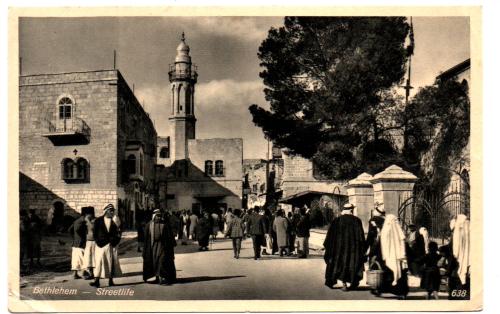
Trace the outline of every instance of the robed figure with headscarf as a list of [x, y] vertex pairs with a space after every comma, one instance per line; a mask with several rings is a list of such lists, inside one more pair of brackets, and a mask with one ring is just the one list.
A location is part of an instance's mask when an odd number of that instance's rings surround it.
[[378, 292], [386, 292], [394, 294], [405, 299], [409, 291], [406, 263], [406, 253], [405, 236], [396, 216], [389, 213], [386, 218], [380, 233], [380, 254], [382, 258], [381, 264], [383, 271], [384, 269], [383, 283]]
[[469, 270], [470, 266], [470, 221], [465, 215], [459, 214], [456, 219], [452, 220], [450, 227], [453, 233], [450, 243], [447, 246], [447, 248], [443, 247], [441, 249], [446, 252], [447, 261], [446, 274], [449, 278], [448, 282], [449, 294], [449, 299], [470, 299], [470, 274]]
[[175, 238], [170, 223], [162, 218], [159, 210], [155, 210], [152, 220], [145, 226], [144, 233], [143, 266], [143, 278], [145, 282], [150, 278], [155, 277], [155, 283], [166, 284], [171, 284], [175, 282], [176, 278], [176, 270], [174, 260], [174, 248], [176, 244]]
[[121, 275], [121, 270], [118, 257], [118, 245], [121, 239], [121, 233], [115, 219], [115, 209], [112, 204], [108, 204], [104, 209], [104, 215], [96, 219], [94, 223], [94, 229], [93, 234], [96, 246], [95, 249], [95, 263], [96, 263], [94, 271], [95, 281], [89, 284], [97, 288], [100, 287], [100, 278], [109, 278], [109, 286], [114, 286], [113, 279]]
[[[324, 259], [327, 265], [325, 275], [325, 285], [331, 288], [336, 284], [337, 280], [343, 281], [343, 290], [355, 289], [358, 285], [363, 276], [365, 252], [364, 232], [361, 220], [352, 214], [353, 204], [346, 204], [340, 216], [334, 219], [329, 228], [323, 245], [325, 249]], [[350, 288], [347, 287], [347, 283], [350, 283]]]

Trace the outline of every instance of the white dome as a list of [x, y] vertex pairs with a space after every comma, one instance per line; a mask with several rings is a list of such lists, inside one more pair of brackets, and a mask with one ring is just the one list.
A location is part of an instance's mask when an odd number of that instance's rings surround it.
[[175, 59], [175, 62], [181, 62], [190, 63], [191, 61], [191, 59], [189, 55], [190, 48], [189, 47], [185, 42], [185, 36], [183, 31], [181, 38], [181, 43], [178, 45], [177, 50], [177, 55]]

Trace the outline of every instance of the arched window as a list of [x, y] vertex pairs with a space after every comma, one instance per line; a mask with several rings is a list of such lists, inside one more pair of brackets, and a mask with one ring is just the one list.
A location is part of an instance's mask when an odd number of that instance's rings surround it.
[[63, 97], [59, 100], [58, 104], [59, 110], [59, 119], [71, 119], [72, 117], [72, 113], [73, 101], [68, 97]]
[[221, 160], [217, 160], [215, 163], [215, 176], [224, 176], [224, 172], [223, 161]]
[[213, 174], [213, 161], [209, 160], [205, 161], [205, 175], [208, 176], [212, 176]]
[[136, 174], [136, 159], [135, 155], [132, 154], [127, 157], [127, 163], [128, 173], [131, 174]]
[[66, 158], [61, 161], [61, 176], [63, 180], [70, 181], [83, 181], [88, 182], [90, 177], [90, 170], [89, 172], [90, 167], [88, 161], [84, 158], [79, 158], [75, 161], [69, 158]]
[[83, 158], [79, 158], [76, 163], [77, 169], [77, 179], [83, 180], [87, 180], [88, 179], [88, 175], [89, 165], [87, 160]]
[[73, 179], [74, 175], [74, 167], [75, 165], [73, 160], [69, 158], [66, 158], [61, 161], [61, 178], [64, 180]]

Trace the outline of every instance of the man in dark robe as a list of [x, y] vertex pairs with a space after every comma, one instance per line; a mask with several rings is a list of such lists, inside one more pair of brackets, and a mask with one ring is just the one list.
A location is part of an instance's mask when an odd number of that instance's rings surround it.
[[248, 217], [247, 224], [247, 229], [252, 238], [253, 245], [254, 251], [254, 260], [261, 259], [261, 247], [264, 243], [265, 225], [264, 221], [263, 216], [259, 214], [260, 207], [256, 205], [254, 209]]
[[369, 225], [368, 230], [366, 241], [366, 245], [368, 252], [369, 263], [376, 261], [380, 263], [382, 262], [381, 250], [380, 245], [380, 233], [384, 224], [385, 220], [385, 211], [383, 208], [383, 203], [376, 202], [374, 210], [372, 212], [372, 217], [369, 221]]
[[[337, 280], [342, 280], [344, 291], [355, 289], [358, 285], [363, 276], [364, 266], [365, 248], [364, 233], [361, 220], [352, 214], [355, 205], [350, 204], [346, 204], [340, 216], [334, 219], [330, 226], [325, 240], [323, 245], [325, 249], [324, 259], [327, 265], [325, 275], [325, 285], [331, 288], [336, 284]], [[347, 283], [351, 284], [347, 288]]]
[[412, 224], [408, 226], [409, 232], [406, 239], [406, 248], [408, 264], [409, 270], [412, 275], [416, 276], [420, 276], [421, 268], [424, 256], [425, 256], [425, 242], [423, 237], [418, 231], [416, 225]]
[[145, 282], [152, 277], [156, 277], [154, 283], [171, 285], [176, 281], [176, 271], [174, 259], [174, 247], [177, 245], [169, 222], [162, 219], [159, 208], [153, 212], [153, 218], [146, 226], [144, 232], [145, 240], [143, 252], [143, 278]]

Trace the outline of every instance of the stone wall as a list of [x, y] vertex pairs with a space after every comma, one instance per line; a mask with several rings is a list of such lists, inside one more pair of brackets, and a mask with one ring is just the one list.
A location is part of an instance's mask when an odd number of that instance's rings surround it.
[[[111, 189], [115, 187], [117, 182], [116, 148], [117, 134], [117, 96], [116, 87], [117, 71], [102, 71], [98, 72], [68, 73], [49, 75], [21, 76], [20, 81], [20, 99], [19, 114], [20, 124], [19, 137], [20, 153], [19, 160], [20, 172], [51, 190], [58, 189], [80, 190]], [[83, 145], [79, 144], [55, 145], [44, 135], [50, 131], [48, 121], [56, 121], [58, 117], [58, 99], [64, 95], [68, 96], [74, 100], [73, 116], [84, 120], [91, 130], [90, 143]], [[74, 158], [83, 157], [90, 163], [90, 179], [88, 183], [74, 184], [67, 184], [61, 177], [61, 161], [65, 158]]]
[[[36, 209], [43, 218], [47, 210], [57, 201], [63, 202], [68, 213], [80, 212], [82, 206], [94, 206], [97, 214], [101, 213], [103, 207], [110, 202], [118, 207], [118, 184], [121, 176], [118, 148], [124, 145], [118, 140], [123, 138], [123, 130], [118, 129], [118, 118], [119, 112], [118, 99], [128, 99], [130, 95], [123, 95], [123, 87], [119, 92], [117, 86], [124, 84], [120, 74], [115, 70], [97, 71], [20, 76], [20, 98], [19, 113], [20, 125], [19, 136], [20, 154], [19, 158], [20, 172], [20, 209]], [[90, 139], [88, 144], [68, 141], [63, 144], [55, 144], [46, 136], [49, 132], [49, 122], [53, 123], [58, 121], [58, 100], [62, 97], [68, 97], [74, 101], [72, 116], [83, 120], [90, 129]], [[62, 179], [61, 162], [64, 158], [73, 158], [83, 157], [88, 161], [90, 166], [88, 182], [69, 182]], [[149, 132], [148, 138], [153, 133]]]
[[299, 156], [291, 156], [283, 153], [284, 168], [281, 187], [283, 191], [283, 197], [285, 197], [306, 191], [314, 191], [347, 195], [347, 192], [345, 188], [347, 181], [341, 180], [321, 180], [314, 177], [313, 172], [313, 165], [311, 161]]

